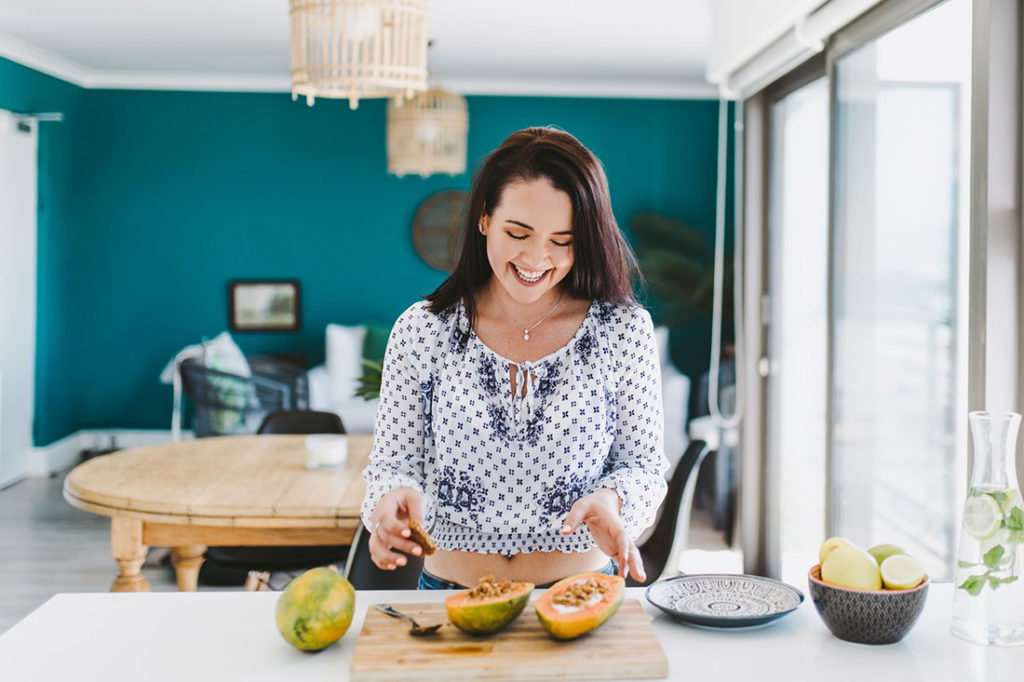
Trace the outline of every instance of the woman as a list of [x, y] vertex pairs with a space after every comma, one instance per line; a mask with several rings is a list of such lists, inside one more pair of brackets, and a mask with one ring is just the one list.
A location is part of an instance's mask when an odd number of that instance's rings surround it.
[[475, 584], [483, 574], [542, 585], [579, 572], [600, 571], [647, 579], [634, 540], [652, 521], [665, 492], [660, 379], [650, 316], [635, 300], [631, 290], [637, 264], [613, 217], [606, 178], [598, 160], [572, 135], [550, 128], [531, 128], [512, 134], [487, 158], [473, 183], [463, 230], [463, 249], [454, 273], [425, 301], [414, 304], [397, 321], [387, 347], [371, 460], [364, 474], [368, 491], [361, 511], [375, 565], [392, 570], [423, 550], [410, 539], [410, 519], [429, 529], [438, 551], [425, 558], [420, 588], [456, 588]]

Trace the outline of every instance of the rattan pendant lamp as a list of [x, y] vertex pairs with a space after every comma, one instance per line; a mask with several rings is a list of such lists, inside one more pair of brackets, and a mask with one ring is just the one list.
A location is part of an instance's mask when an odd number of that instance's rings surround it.
[[348, 99], [353, 110], [361, 97], [411, 97], [427, 88], [427, 18], [428, 0], [290, 0], [293, 100], [303, 95], [311, 107], [317, 97]]
[[464, 173], [466, 168], [468, 123], [468, 107], [464, 97], [437, 87], [432, 87], [408, 100], [391, 99], [387, 107], [387, 171], [400, 177], [410, 173], [424, 177], [441, 173], [452, 175]]

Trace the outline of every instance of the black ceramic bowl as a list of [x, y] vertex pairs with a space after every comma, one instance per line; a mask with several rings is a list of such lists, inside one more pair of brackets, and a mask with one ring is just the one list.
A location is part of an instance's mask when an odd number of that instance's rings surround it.
[[820, 574], [820, 565], [815, 565], [810, 570], [808, 577], [809, 590], [816, 609], [833, 635], [844, 640], [868, 644], [886, 644], [899, 641], [907, 634], [922, 612], [927, 595], [929, 582], [927, 577], [919, 586], [905, 590], [866, 590], [846, 588], [822, 582]]

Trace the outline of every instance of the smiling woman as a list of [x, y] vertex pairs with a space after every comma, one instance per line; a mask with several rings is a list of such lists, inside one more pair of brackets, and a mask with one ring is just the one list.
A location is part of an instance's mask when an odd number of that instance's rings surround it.
[[606, 177], [598, 161], [574, 136], [551, 128], [531, 128], [514, 133], [488, 157], [475, 178], [462, 227], [462, 252], [453, 274], [423, 302], [411, 306], [396, 323], [386, 353], [371, 463], [363, 474], [368, 483], [362, 518], [370, 532], [369, 551], [378, 568], [393, 569], [423, 552], [410, 536], [411, 521], [428, 528], [438, 550], [425, 559], [421, 587], [473, 585], [484, 575], [541, 585], [587, 570], [646, 578], [634, 540], [651, 522], [665, 492], [660, 380], [650, 315], [632, 298], [636, 263], [613, 218]]

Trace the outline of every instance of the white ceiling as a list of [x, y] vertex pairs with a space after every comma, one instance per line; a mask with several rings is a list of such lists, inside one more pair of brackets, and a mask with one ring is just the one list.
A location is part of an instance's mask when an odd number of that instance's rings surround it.
[[[449, 88], [468, 94], [574, 95], [642, 97], [711, 97], [716, 93], [704, 78], [709, 42], [709, 0], [431, 0], [429, 65], [434, 78]], [[290, 83], [288, 0], [1, 0], [0, 5], [0, 55], [86, 87], [264, 91], [289, 91]]]

